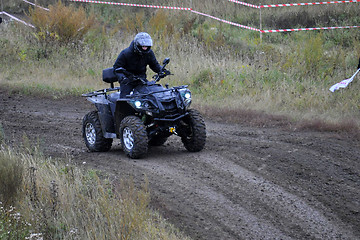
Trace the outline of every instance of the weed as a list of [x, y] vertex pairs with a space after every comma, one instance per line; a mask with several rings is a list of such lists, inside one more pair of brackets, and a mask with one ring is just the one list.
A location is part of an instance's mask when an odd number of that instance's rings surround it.
[[323, 54], [324, 53], [323, 46], [323, 38], [321, 32], [320, 34], [316, 34], [313, 38], [310, 34], [310, 38], [305, 40], [304, 42], [306, 42], [303, 52], [303, 60], [305, 64], [304, 66], [305, 66], [304, 72], [313, 73], [317, 73], [319, 69], [322, 64]]
[[0, 201], [7, 207], [11, 205], [15, 202], [18, 195], [21, 190], [22, 184], [22, 178], [24, 174], [24, 168], [21, 162], [18, 158], [11, 150], [7, 148], [2, 146], [0, 150], [0, 184], [1, 188], [0, 189]]
[[[0, 194], [0, 239], [7, 239], [107, 239], [160, 239], [186, 239], [182, 234], [176, 231], [148, 207], [150, 199], [147, 180], [141, 189], [137, 189], [131, 180], [115, 181], [115, 182], [99, 171], [90, 169], [84, 170], [72, 165], [64, 165], [60, 161], [45, 157], [41, 154], [34, 154], [33, 148], [28, 141], [17, 151], [8, 147], [0, 148], [0, 179], [2, 188]], [[29, 146], [31, 150], [26, 150]]]
[[133, 33], [145, 31], [144, 26], [145, 19], [145, 15], [144, 11], [140, 11], [134, 15], [130, 15], [125, 17], [121, 22], [121, 27], [129, 33]]
[[21, 215], [14, 206], [4, 206], [1, 201], [0, 203], [0, 239], [16, 240], [21, 239], [26, 239], [26, 237], [30, 235], [31, 227], [31, 225], [25, 221]]
[[198, 75], [194, 76], [194, 78], [192, 82], [193, 87], [197, 89], [200, 88], [202, 88], [205, 84], [209, 84], [210, 83], [214, 80], [214, 76], [211, 70], [209, 69], [204, 69], [206, 70], [202, 70]]

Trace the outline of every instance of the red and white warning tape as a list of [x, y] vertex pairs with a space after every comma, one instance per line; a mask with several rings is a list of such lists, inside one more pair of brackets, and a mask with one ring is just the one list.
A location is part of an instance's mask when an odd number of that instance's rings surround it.
[[229, 24], [233, 25], [238, 27], [247, 29], [260, 32], [261, 30], [259, 29], [247, 26], [232, 22], [222, 19], [216, 17], [203, 13], [193, 10], [191, 10], [191, 12], [204, 16], [209, 17], [216, 20]]
[[260, 8], [260, 6], [259, 5], [255, 5], [240, 1], [234, 0], [228, 0], [228, 1], [236, 3], [242, 5], [255, 8]]
[[[162, 6], [150, 5], [136, 4], [126, 3], [108, 2], [92, 0], [70, 0], [68, 1], [78, 2], [93, 3], [113, 5], [128, 6], [137, 7], [156, 8], [160, 9], [183, 10], [190, 11], [193, 13], [207, 17], [235, 26], [242, 28], [251, 30], [263, 33], [290, 32], [297, 31], [322, 30], [343, 29], [360, 28], [360, 26], [351, 26], [329, 27], [302, 28], [294, 29], [283, 29], [267, 30], [263, 30], [243, 25], [226, 20], [207, 14], [196, 11], [190, 8]], [[360, 2], [360, 0], [350, 0], [327, 2], [301, 3], [285, 4], [267, 5], [263, 5], [259, 6], [242, 2], [235, 0], [227, 0], [229, 1], [251, 7], [258, 8], [268, 7], [285, 6], [309, 5], [322, 4], [339, 3], [356, 2]], [[34, 28], [34, 26], [23, 21], [11, 15], [4, 12], [0, 12], [0, 14], [4, 14], [16, 20]], [[35, 6], [41, 7], [25, 0], [23, 1]], [[40, 7], [47, 11], [50, 9]]]
[[180, 10], [186, 10], [190, 11], [191, 9], [192, 8], [174, 7], [164, 6], [148, 5], [138, 4], [124, 3], [112, 2], [108, 2], [89, 0], [68, 0], [70, 1], [77, 2], [94, 3], [102, 4], [115, 5], [128, 6], [137, 7], [154, 8], [163, 9]]
[[0, 14], [3, 14], [15, 20], [16, 21], [20, 22], [30, 27], [35, 28], [32, 24], [27, 23], [24, 21], [20, 20], [20, 19], [15, 17], [15, 16], [12, 15], [7, 13], [8, 12], [0, 12]]
[[142, 7], [151, 8], [167, 9], [176, 10], [183, 10], [190, 11], [197, 14], [204, 16], [209, 17], [216, 20], [229, 24], [239, 27], [256, 31], [260, 31], [260, 29], [257, 29], [252, 27], [246, 26], [236, 23], [232, 22], [222, 19], [203, 13], [190, 9], [192, 8], [175, 7], [161, 6], [147, 5], [137, 4], [123, 3], [111, 2], [107, 2], [91, 0], [68, 0], [70, 1], [77, 2], [96, 3], [113, 5], [130, 6]]
[[45, 8], [33, 3], [26, 0], [23, 0], [23, 2], [27, 3], [36, 7], [40, 8], [44, 10], [49, 11], [49, 9], [47, 8]]
[[343, 1], [335, 1], [317, 2], [302, 3], [298, 3], [280, 4], [268, 5], [264, 5], [258, 6], [261, 8], [267, 8], [280, 7], [297, 6], [302, 6], [319, 5], [331, 4], [348, 3], [355, 3], [360, 2], [360, 0], [347, 0]]
[[260, 8], [268, 8], [281, 7], [300, 6], [322, 5], [329, 4], [349, 3], [355, 3], [360, 2], [360, 0], [353, 0], [335, 1], [316, 2], [302, 3], [295, 3], [281, 4], [263, 5], [255, 5], [240, 1], [234, 0], [228, 0], [228, 1], [236, 3], [242, 5], [259, 9]]
[[268, 30], [260, 30], [260, 32], [265, 33], [285, 32], [301, 31], [318, 30], [325, 30], [342, 29], [347, 29], [356, 28], [360, 28], [360, 26], [343, 26], [339, 27], [325, 27], [307, 28], [290, 29], [286, 29]]

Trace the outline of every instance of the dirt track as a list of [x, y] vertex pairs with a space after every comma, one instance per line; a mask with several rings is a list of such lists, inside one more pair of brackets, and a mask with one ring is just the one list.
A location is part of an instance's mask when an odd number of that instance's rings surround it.
[[81, 121], [83, 116], [93, 108], [83, 97], [58, 100], [30, 97], [17, 94], [10, 95], [4, 90], [0, 88], [0, 122], [4, 128], [7, 139], [21, 139], [24, 133], [32, 139], [39, 139], [47, 155], [60, 156], [69, 153], [78, 164], [85, 162], [90, 167], [100, 169], [120, 178], [133, 177], [136, 183], [141, 183], [146, 175], [149, 179], [152, 196], [152, 206], [157, 209], [174, 224], [194, 239], [360, 239], [360, 143], [348, 137], [333, 133], [305, 132], [295, 132], [278, 128], [255, 128], [239, 125], [223, 124], [207, 120], [207, 145], [201, 153], [190, 153], [186, 151], [178, 138], [172, 136], [164, 146], [151, 148], [147, 158], [138, 160], [130, 160], [124, 155], [116, 140], [110, 153], [89, 153], [81, 138]]

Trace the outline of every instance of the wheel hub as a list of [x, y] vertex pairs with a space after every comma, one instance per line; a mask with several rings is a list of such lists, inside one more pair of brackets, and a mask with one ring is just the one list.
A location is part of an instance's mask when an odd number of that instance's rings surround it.
[[85, 132], [86, 138], [90, 145], [91, 143], [91, 145], [95, 144], [96, 140], [96, 132], [94, 127], [93, 124], [89, 123], [87, 123], [85, 128]]
[[134, 138], [132, 130], [128, 127], [125, 127], [123, 131], [123, 141], [126, 148], [130, 150], [133, 148], [134, 144]]

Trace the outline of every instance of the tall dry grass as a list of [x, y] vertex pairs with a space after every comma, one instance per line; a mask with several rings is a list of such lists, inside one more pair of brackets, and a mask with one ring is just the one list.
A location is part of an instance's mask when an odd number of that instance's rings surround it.
[[57, 160], [43, 156], [38, 147], [31, 145], [30, 140], [25, 140], [22, 149], [9, 148], [3, 143], [0, 149], [0, 180], [1, 184], [0, 199], [0, 239], [128, 239], [162, 239], [167, 240], [188, 239], [149, 207], [150, 195], [145, 178], [142, 189], [137, 189], [131, 181], [113, 179], [95, 170], [77, 167], [70, 159], [66, 159], [66, 166], [63, 160]]
[[[182, 11], [172, 11], [123, 7], [118, 8], [92, 4], [82, 5], [106, 25], [90, 31], [82, 40], [67, 46], [50, 45], [46, 49], [32, 36], [30, 31], [19, 26], [6, 25], [0, 29], [3, 38], [0, 40], [2, 60], [0, 67], [3, 73], [0, 78], [1, 84], [22, 87], [25, 91], [52, 94], [56, 95], [66, 93], [79, 94], [89, 90], [107, 87], [101, 80], [102, 69], [112, 66], [119, 52], [127, 47], [137, 31], [148, 31], [154, 38], [154, 50], [159, 61], [166, 57], [171, 57], [170, 69], [175, 75], [163, 80], [173, 85], [188, 84], [194, 95], [194, 101], [197, 106], [224, 107], [230, 111], [251, 109], [256, 111], [288, 116], [292, 119], [307, 120], [319, 119], [330, 122], [353, 121], [359, 124], [359, 86], [356, 79], [348, 88], [334, 93], [328, 91], [330, 86], [352, 75], [355, 71], [360, 53], [360, 41], [356, 29], [264, 34], [261, 41], [259, 33], [241, 29]], [[263, 18], [273, 19], [267, 27], [282, 27], [285, 17], [299, 16], [287, 22], [299, 27], [309, 24], [301, 17], [305, 8], [308, 15], [325, 16], [331, 9], [336, 24], [357, 23], [359, 18], [352, 5], [336, 5], [323, 7], [303, 8], [297, 7], [280, 9], [269, 9], [263, 12]], [[246, 8], [234, 7], [234, 3], [226, 2], [226, 8], [220, 8], [219, 1], [207, 1], [203, 4], [199, 1], [183, 1], [183, 5], [190, 4], [202, 11], [219, 15], [223, 14], [228, 19], [240, 19], [256, 24], [253, 13]], [[316, 21], [316, 26], [332, 24], [332, 20], [319, 17]], [[175, 5], [179, 1], [164, 1], [164, 4]], [[153, 75], [149, 70], [148, 75]]]

